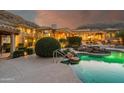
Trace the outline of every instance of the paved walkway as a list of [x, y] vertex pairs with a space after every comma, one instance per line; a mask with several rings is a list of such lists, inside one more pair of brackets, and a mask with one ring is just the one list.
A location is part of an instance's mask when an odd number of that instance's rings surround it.
[[53, 62], [52, 58], [40, 58], [34, 55], [30, 55], [32, 56], [23, 57], [14, 59], [6, 60], [1, 60], [0, 63], [0, 82], [5, 82], [9, 83], [10, 82], [14, 83], [18, 82], [27, 83], [75, 83], [80, 82], [80, 81], [69, 66], [64, 64], [58, 63], [53, 63]]

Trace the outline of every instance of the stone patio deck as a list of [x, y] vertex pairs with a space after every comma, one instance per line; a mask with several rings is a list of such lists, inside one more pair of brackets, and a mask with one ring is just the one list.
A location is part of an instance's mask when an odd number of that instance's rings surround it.
[[72, 70], [70, 66], [64, 64], [58, 63], [53, 63], [53, 62], [52, 58], [40, 58], [35, 55], [30, 55], [32, 56], [23, 57], [7, 60], [0, 60], [0, 82], [7, 83], [79, 83], [80, 81], [77, 77]]

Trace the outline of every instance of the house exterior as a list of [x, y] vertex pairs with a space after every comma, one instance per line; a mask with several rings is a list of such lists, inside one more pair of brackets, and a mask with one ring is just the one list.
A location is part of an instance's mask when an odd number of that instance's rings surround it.
[[96, 44], [100, 43], [105, 44], [113, 44], [115, 45], [122, 44], [122, 42], [121, 38], [117, 38], [115, 35], [120, 29], [111, 28], [99, 29], [94, 28], [94, 29], [87, 28], [81, 29], [72, 29], [74, 30], [67, 28], [56, 28], [56, 25], [51, 26], [40, 26], [32, 22], [28, 21], [17, 15], [15, 15], [7, 11], [4, 11], [0, 10], [0, 46], [2, 46], [6, 43], [9, 43], [11, 47], [10, 51], [11, 53], [12, 54], [16, 49], [20, 43], [27, 47], [34, 47], [35, 44], [38, 39], [45, 37], [52, 37], [58, 39], [56, 40], [62, 39], [66, 39], [67, 37], [78, 36], [82, 37], [82, 42], [87, 43], [91, 43]]
[[[9, 25], [7, 25], [2, 22], [0, 22], [0, 48], [1, 51], [0, 52], [2, 52], [2, 47], [1, 47], [2, 45], [4, 49], [4, 47], [3, 44], [7, 42], [11, 42], [10, 45], [10, 53], [12, 54], [14, 50], [15, 52], [15, 39], [16, 35], [18, 35], [20, 33], [19, 30]], [[4, 39], [5, 39], [5, 40], [4, 41]]]
[[5, 46], [6, 45], [10, 46], [10, 50], [11, 54], [14, 52], [20, 43], [27, 47], [33, 47], [37, 39], [41, 37], [39, 36], [41, 32], [42, 31], [39, 31], [40, 26], [36, 25], [36, 24], [26, 20], [19, 16], [13, 14], [7, 11], [0, 10], [0, 48], [2, 47], [4, 50]]
[[86, 43], [91, 43], [96, 44], [100, 43], [105, 44], [115, 44], [113, 45], [118, 44], [122, 44], [122, 42], [121, 38], [116, 37], [116, 33], [117, 33], [121, 30], [119, 29], [111, 28], [108, 28], [104, 29], [85, 29], [73, 30], [73, 33], [78, 36], [82, 37], [82, 41]]
[[[22, 43], [26, 45], [24, 46], [30, 46], [34, 45], [35, 42], [38, 37], [37, 35], [38, 33], [36, 32], [39, 32], [38, 28], [40, 27], [34, 23], [28, 21], [19, 16], [13, 14], [7, 11], [5, 11], [1, 10], [0, 13], [0, 24], [5, 26], [8, 27], [14, 28], [18, 30], [19, 34], [15, 36], [15, 45], [17, 48], [18, 44]], [[5, 34], [6, 35], [1, 35], [2, 40], [0, 41], [2, 41], [1, 44], [7, 43], [11, 43], [10, 40], [10, 36]], [[12, 31], [13, 33], [13, 30]]]

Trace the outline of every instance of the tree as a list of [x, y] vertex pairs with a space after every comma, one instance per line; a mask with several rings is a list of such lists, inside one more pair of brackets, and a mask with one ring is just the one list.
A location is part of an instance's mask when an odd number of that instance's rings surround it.
[[116, 37], [120, 37], [122, 40], [123, 46], [124, 44], [124, 30], [120, 30], [120, 31], [116, 33]]

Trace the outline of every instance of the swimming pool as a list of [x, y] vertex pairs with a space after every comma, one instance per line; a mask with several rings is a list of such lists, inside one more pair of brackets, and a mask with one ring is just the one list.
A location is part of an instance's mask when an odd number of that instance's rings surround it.
[[89, 83], [124, 83], [124, 53], [122, 52], [112, 52], [110, 56], [101, 57], [93, 56], [84, 55], [80, 55], [78, 56], [82, 59], [81, 60], [78, 65], [73, 65], [71, 66], [74, 71], [82, 82]]

